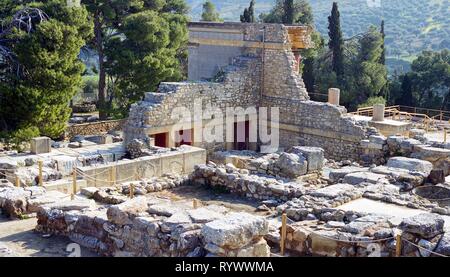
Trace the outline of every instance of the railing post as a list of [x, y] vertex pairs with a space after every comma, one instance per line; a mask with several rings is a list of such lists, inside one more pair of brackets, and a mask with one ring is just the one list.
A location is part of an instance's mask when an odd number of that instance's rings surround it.
[[38, 161], [39, 175], [39, 186], [43, 186], [43, 161], [41, 160]]
[[76, 192], [77, 192], [77, 175], [76, 166], [74, 166], [73, 169], [72, 191], [71, 196], [71, 200], [74, 200]]
[[131, 183], [130, 186], [130, 195], [129, 196], [132, 200], [134, 197], [134, 191], [135, 187], [134, 189], [134, 183]]
[[401, 256], [402, 244], [401, 233], [397, 233], [396, 236], [396, 257], [400, 257]]
[[287, 217], [286, 213], [283, 213], [282, 216], [281, 237], [280, 242], [280, 251], [281, 255], [284, 255], [285, 249], [286, 230], [287, 231], [286, 225]]
[[15, 179], [15, 183], [16, 187], [20, 187], [20, 180], [18, 176], [16, 174]]
[[443, 132], [444, 130], [444, 143], [448, 142], [447, 141], [447, 131], [444, 127]]

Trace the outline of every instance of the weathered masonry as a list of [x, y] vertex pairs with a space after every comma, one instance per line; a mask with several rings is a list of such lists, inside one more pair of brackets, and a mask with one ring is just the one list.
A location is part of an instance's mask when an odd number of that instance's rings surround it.
[[[368, 137], [366, 125], [355, 122], [342, 106], [310, 101], [304, 83], [298, 71], [301, 58], [299, 50], [313, 47], [310, 37], [311, 28], [303, 26], [287, 26], [280, 24], [202, 23], [189, 23], [189, 81], [177, 83], [162, 83], [157, 92], [146, 93], [144, 100], [132, 106], [129, 119], [124, 129], [126, 143], [136, 138], [147, 140], [152, 137], [157, 146], [170, 147], [180, 144], [191, 144], [209, 150], [258, 150], [262, 143], [249, 143], [249, 130], [253, 128], [248, 119], [253, 115], [259, 115], [260, 107], [279, 108], [280, 117], [278, 128], [280, 150], [299, 145], [322, 147], [329, 158], [340, 159], [358, 159], [360, 155], [360, 141]], [[239, 107], [246, 109], [247, 117], [234, 117], [234, 126], [216, 120], [210, 112], [219, 109], [225, 116], [227, 107]], [[208, 143], [203, 139], [196, 139], [203, 132], [204, 125], [220, 127], [228, 132], [223, 132], [223, 140]], [[186, 107], [190, 112], [190, 118], [186, 118], [181, 128], [178, 117], [172, 118], [171, 113], [176, 107]], [[183, 140], [176, 144], [173, 138], [178, 136]], [[246, 130], [244, 138], [237, 130]]]

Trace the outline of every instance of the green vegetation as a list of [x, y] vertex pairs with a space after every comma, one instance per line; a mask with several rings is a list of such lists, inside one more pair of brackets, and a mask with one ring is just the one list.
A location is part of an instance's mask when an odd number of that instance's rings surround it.
[[240, 17], [240, 21], [244, 23], [252, 23], [256, 21], [255, 18], [254, 10], [255, 4], [255, 0], [251, 0], [250, 4], [248, 8], [245, 8], [243, 13]]
[[220, 17], [219, 13], [216, 11], [216, 7], [215, 6], [211, 1], [208, 0], [204, 2], [203, 7], [203, 11], [201, 17], [201, 21], [214, 22], [219, 22], [223, 21]]
[[385, 98], [380, 96], [376, 97], [372, 97], [368, 98], [365, 102], [359, 105], [358, 104], [358, 108], [372, 107], [373, 106], [376, 104], [382, 104], [386, 105], [387, 102]]
[[410, 72], [400, 75], [394, 77], [390, 85], [390, 95], [389, 99], [390, 103], [403, 105], [446, 110], [450, 110], [450, 50], [443, 50], [439, 52], [425, 51], [414, 60]]
[[328, 18], [329, 25], [328, 26], [328, 32], [329, 38], [328, 45], [332, 55], [332, 71], [336, 74], [339, 83], [342, 83], [342, 77], [344, 73], [344, 65], [343, 40], [341, 28], [340, 23], [340, 15], [337, 2], [333, 2], [333, 6], [332, 9], [331, 14]]
[[259, 16], [260, 20], [267, 23], [278, 23], [295, 24], [313, 25], [313, 16], [311, 7], [308, 2], [309, 1], [303, 0], [288, 1], [286, 0], [277, 0], [271, 10], [267, 14], [263, 13]]
[[[45, 20], [40, 20], [36, 17], [31, 17], [32, 27], [30, 32], [22, 25], [14, 25], [10, 33], [5, 34], [5, 47], [13, 52], [14, 67], [19, 70], [9, 70], [8, 59], [0, 59], [0, 98], [0, 128], [4, 139], [17, 145], [33, 136], [41, 134], [54, 138], [60, 137], [64, 131], [71, 112], [68, 104], [77, 91], [81, 83], [81, 75], [84, 71], [84, 65], [78, 58], [79, 50], [91, 36], [92, 30], [86, 9], [82, 8], [68, 8], [65, 0], [50, 0], [46, 1], [25, 1], [28, 7], [39, 8], [49, 17]], [[14, 14], [25, 7], [12, 0], [8, 0], [0, 12], [1, 18], [5, 18], [5, 23], [10, 22]]]
[[[182, 75], [179, 60], [185, 56], [180, 49], [182, 45], [178, 37], [185, 42], [187, 7], [184, 0], [160, 0], [156, 1], [144, 0], [126, 0], [120, 1], [98, 0], [83, 0], [82, 4], [86, 5], [94, 24], [94, 37], [88, 45], [95, 50], [98, 56], [98, 72], [99, 76], [98, 93], [98, 106], [100, 110], [100, 118], [104, 119], [113, 114], [124, 116], [130, 104], [140, 99], [145, 91], [156, 89], [157, 84], [167, 79], [176, 80]], [[151, 43], [141, 49], [137, 46], [142, 46], [146, 43]], [[137, 30], [142, 31], [142, 35], [137, 33]]]

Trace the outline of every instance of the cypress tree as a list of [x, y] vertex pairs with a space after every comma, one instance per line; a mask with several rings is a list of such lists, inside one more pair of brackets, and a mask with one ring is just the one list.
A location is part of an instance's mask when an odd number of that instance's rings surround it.
[[294, 5], [294, 1], [292, 0], [285, 0], [284, 3], [283, 8], [284, 12], [282, 22], [284, 24], [293, 24], [294, 22], [295, 10]]
[[245, 8], [243, 13], [240, 17], [240, 21], [244, 23], [251, 23], [255, 22], [254, 10], [255, 0], [253, 0], [250, 2], [250, 6], [247, 8]]
[[383, 19], [381, 22], [381, 31], [380, 31], [382, 36], [383, 42], [382, 47], [381, 45], [382, 49], [382, 53], [381, 55], [380, 62], [381, 64], [385, 65], [385, 23]]
[[340, 24], [340, 15], [337, 2], [333, 2], [333, 6], [331, 14], [328, 18], [329, 26], [328, 25], [329, 33], [329, 48], [332, 52], [332, 69], [338, 77], [339, 81], [343, 75], [344, 71], [344, 67], [343, 44], [343, 37]]

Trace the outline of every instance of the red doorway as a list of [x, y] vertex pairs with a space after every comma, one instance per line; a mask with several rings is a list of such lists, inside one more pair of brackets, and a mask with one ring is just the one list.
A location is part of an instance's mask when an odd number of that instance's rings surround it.
[[234, 123], [234, 149], [237, 150], [249, 150], [249, 121], [244, 121], [246, 122], [238, 122]]
[[167, 143], [168, 141], [168, 133], [160, 133], [153, 135], [153, 136], [155, 140], [155, 146], [161, 147], [165, 147], [164, 148], [168, 147]]
[[176, 133], [176, 141], [175, 146], [178, 147], [182, 145], [192, 145], [193, 143], [193, 129], [189, 129], [185, 130], [181, 130]]

